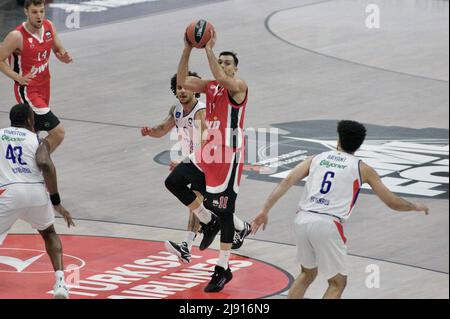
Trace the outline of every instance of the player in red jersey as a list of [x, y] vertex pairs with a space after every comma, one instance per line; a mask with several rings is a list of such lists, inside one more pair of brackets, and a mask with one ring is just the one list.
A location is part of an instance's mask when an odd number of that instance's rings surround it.
[[[8, 34], [0, 46], [0, 71], [10, 78], [15, 81], [14, 91], [17, 102], [29, 104], [35, 113], [35, 131], [48, 131], [47, 141], [48, 141], [51, 153], [62, 143], [65, 133], [64, 127], [49, 108], [50, 96], [50, 80], [49, 61], [52, 50], [60, 62], [67, 63], [72, 63], [72, 58], [64, 48], [51, 21], [45, 19], [45, 0], [26, 0], [24, 10], [28, 20]], [[6, 63], [7, 58], [9, 63]]]
[[[219, 257], [211, 282], [203, 289], [207, 292], [219, 292], [232, 278], [232, 274], [228, 264], [233, 239], [236, 220], [234, 216], [235, 205], [242, 173], [244, 158], [244, 147], [243, 125], [247, 99], [248, 87], [245, 81], [236, 76], [238, 63], [238, 59], [235, 53], [227, 51], [220, 54], [218, 59], [212, 51], [216, 41], [216, 34], [212, 31], [211, 40], [206, 44], [205, 49], [211, 71], [216, 80], [204, 80], [188, 76], [188, 65], [192, 46], [185, 39], [185, 47], [179, 65], [177, 76], [180, 86], [195, 92], [206, 93], [206, 121], [208, 125], [208, 133], [207, 142], [186, 161], [178, 165], [165, 181], [166, 186], [181, 202], [192, 210], [200, 220], [204, 237], [200, 246], [201, 251], [209, 246], [217, 233], [221, 230], [221, 240]], [[202, 181], [206, 182], [205, 207], [202, 198], [189, 189], [188, 184]], [[244, 237], [249, 234], [250, 228], [245, 227], [242, 233]]]

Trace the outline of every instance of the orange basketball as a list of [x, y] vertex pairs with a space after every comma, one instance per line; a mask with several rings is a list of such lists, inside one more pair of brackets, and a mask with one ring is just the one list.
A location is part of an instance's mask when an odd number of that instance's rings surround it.
[[214, 30], [214, 26], [209, 22], [205, 20], [199, 20], [191, 23], [186, 29], [186, 37], [189, 42], [193, 47], [198, 48], [204, 48], [206, 44], [211, 38], [211, 30], [215, 31]]

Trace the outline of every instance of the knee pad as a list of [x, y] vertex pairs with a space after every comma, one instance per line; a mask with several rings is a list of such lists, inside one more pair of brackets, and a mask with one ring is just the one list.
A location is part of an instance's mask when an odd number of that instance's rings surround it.
[[177, 171], [174, 171], [166, 178], [165, 183], [166, 188], [174, 195], [186, 206], [188, 206], [194, 202], [197, 196], [192, 190], [188, 188], [189, 181], [181, 175], [177, 174]]

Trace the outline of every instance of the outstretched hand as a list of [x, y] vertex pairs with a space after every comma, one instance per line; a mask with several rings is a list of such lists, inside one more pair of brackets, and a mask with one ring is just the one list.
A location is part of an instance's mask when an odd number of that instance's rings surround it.
[[415, 204], [416, 209], [414, 210], [419, 211], [423, 211], [425, 215], [428, 215], [429, 213], [429, 207], [424, 204], [420, 203], [416, 203], [418, 204]]
[[60, 203], [59, 205], [55, 205], [54, 208], [64, 219], [66, 222], [69, 229], [71, 226], [75, 226], [75, 224], [72, 219], [71, 215]]
[[268, 213], [263, 211], [261, 211], [255, 218], [251, 223], [251, 230], [252, 228], [251, 234], [256, 234], [259, 229], [261, 226], [262, 224], [263, 230], [265, 230], [268, 223]]

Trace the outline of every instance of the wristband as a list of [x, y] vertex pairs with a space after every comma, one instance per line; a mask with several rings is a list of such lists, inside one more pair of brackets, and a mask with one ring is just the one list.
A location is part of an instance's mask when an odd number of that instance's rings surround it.
[[50, 199], [52, 203], [52, 205], [56, 206], [60, 204], [61, 202], [60, 196], [59, 193], [55, 193], [50, 195]]

